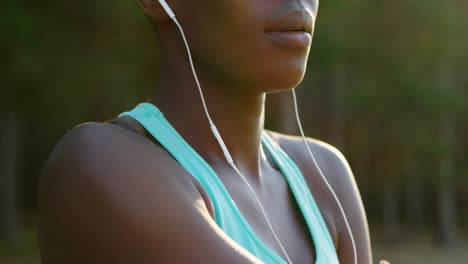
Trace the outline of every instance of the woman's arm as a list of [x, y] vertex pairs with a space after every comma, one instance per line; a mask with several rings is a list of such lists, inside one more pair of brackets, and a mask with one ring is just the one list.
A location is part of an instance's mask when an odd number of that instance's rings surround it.
[[184, 172], [177, 163], [163, 150], [153, 146], [149, 141], [143, 138], [132, 138], [126, 133], [111, 125], [99, 124], [88, 124], [74, 129], [65, 136], [57, 146], [47, 163], [42, 174], [39, 191], [40, 215], [40, 239], [42, 260], [44, 264], [66, 263], [109, 263], [113, 264], [148, 263], [260, 263], [260, 261], [225, 235], [211, 218], [201, 196], [187, 175], [178, 175]]

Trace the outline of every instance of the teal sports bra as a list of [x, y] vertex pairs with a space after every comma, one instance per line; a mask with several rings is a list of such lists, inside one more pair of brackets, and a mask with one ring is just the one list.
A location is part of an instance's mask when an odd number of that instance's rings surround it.
[[[139, 122], [180, 164], [186, 170], [200, 183], [211, 199], [214, 209], [214, 219], [217, 224], [228, 236], [265, 263], [270, 264], [285, 264], [286, 262], [263, 242], [255, 233], [241, 213], [225, 187], [212, 168], [178, 133], [165, 118], [161, 111], [151, 103], [141, 103], [131, 111], [123, 113], [119, 116], [130, 116]], [[278, 165], [286, 179], [300, 209], [307, 225], [315, 246], [317, 264], [332, 264], [339, 263], [336, 251], [329, 231], [313, 197], [299, 169], [283, 150], [275, 143], [271, 137], [264, 132], [261, 139], [263, 147], [268, 151]]]

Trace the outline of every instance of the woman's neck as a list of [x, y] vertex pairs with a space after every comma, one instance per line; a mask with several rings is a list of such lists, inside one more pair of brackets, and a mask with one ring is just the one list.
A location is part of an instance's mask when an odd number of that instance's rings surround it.
[[[240, 170], [249, 175], [261, 176], [261, 168], [267, 161], [261, 145], [261, 137], [264, 126], [265, 93], [251, 93], [247, 94], [239, 91], [254, 91], [256, 90], [230, 86], [228, 82], [221, 83], [214, 81], [201, 71], [198, 75], [202, 88], [209, 113], [213, 121], [217, 127], [234, 161]], [[222, 166], [227, 164], [221, 149], [210, 129], [207, 117], [203, 108], [198, 88], [186, 58], [175, 58], [166, 53], [161, 59], [161, 76], [156, 95], [150, 101], [159, 107], [168, 120], [188, 143], [208, 162], [213, 166]]]

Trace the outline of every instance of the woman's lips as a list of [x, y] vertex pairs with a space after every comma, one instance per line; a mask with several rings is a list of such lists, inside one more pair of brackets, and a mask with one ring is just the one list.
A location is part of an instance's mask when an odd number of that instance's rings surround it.
[[272, 22], [267, 28], [265, 32], [269, 39], [278, 44], [289, 47], [300, 48], [306, 48], [310, 46], [312, 41], [313, 23], [314, 20], [311, 13], [308, 10], [298, 9], [285, 13], [285, 15], [280, 17]]
[[286, 46], [296, 48], [306, 48], [310, 46], [312, 41], [312, 38], [310, 33], [303, 31], [291, 31], [285, 30], [287, 31], [272, 31], [266, 32], [267, 37], [271, 40], [277, 44], [284, 46]]

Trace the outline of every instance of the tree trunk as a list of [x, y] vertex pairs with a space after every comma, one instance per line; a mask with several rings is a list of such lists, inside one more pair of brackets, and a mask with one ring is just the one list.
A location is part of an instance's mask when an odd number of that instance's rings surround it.
[[409, 224], [412, 230], [419, 233], [423, 230], [424, 225], [423, 202], [423, 194], [422, 183], [420, 178], [418, 174], [413, 170], [408, 172], [405, 182], [405, 191], [407, 216]]
[[[438, 167], [440, 181], [437, 198], [438, 198], [438, 229], [439, 241], [442, 246], [449, 246], [454, 244], [456, 239], [456, 197], [453, 179], [455, 168], [455, 164], [453, 158], [453, 151], [455, 132], [453, 118], [449, 110], [443, 110], [441, 113], [439, 123], [439, 141], [443, 151], [439, 154]], [[444, 90], [449, 91], [453, 88], [452, 71], [447, 59], [447, 61], [440, 63], [440, 87]]]
[[344, 104], [345, 92], [345, 69], [343, 63], [336, 63], [333, 70], [332, 74], [331, 93], [331, 107], [330, 130], [330, 143], [336, 147], [341, 150], [344, 148], [344, 138], [343, 134], [345, 122], [345, 108]]
[[383, 215], [384, 239], [386, 243], [390, 245], [394, 245], [398, 241], [399, 235], [399, 229], [400, 223], [399, 216], [398, 195], [397, 188], [395, 184], [390, 183], [384, 188], [383, 193]]
[[16, 115], [12, 114], [6, 114], [0, 117], [0, 239], [10, 241], [15, 241], [17, 236], [17, 226], [18, 220], [17, 209], [18, 203], [17, 186], [17, 182], [18, 134], [18, 120]]

